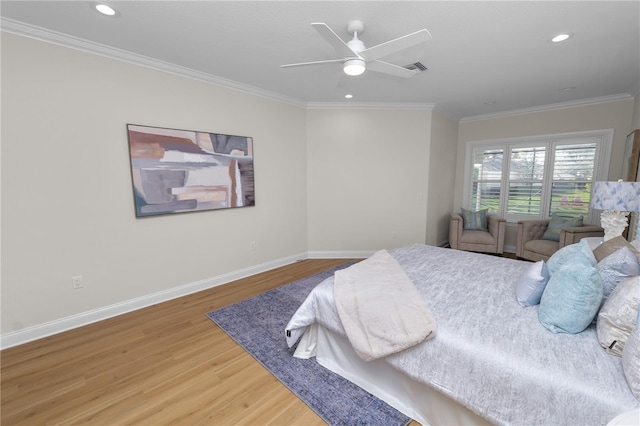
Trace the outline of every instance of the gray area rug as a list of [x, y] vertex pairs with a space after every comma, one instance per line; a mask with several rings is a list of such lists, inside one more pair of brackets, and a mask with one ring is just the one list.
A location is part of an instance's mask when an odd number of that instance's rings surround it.
[[285, 339], [285, 327], [291, 317], [313, 288], [326, 278], [333, 275], [334, 271], [350, 266], [353, 261], [340, 266], [283, 286], [235, 304], [211, 312], [206, 315], [231, 337], [330, 425], [376, 425], [383, 426], [406, 425], [411, 419], [357, 386], [319, 365], [314, 359], [304, 360], [293, 358], [294, 348], [288, 349]]

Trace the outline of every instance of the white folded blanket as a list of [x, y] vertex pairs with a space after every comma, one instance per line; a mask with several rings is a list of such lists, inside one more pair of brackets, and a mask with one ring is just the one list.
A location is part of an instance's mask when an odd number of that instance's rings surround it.
[[334, 285], [334, 298], [339, 316], [346, 333], [355, 351], [363, 360], [368, 361], [386, 356], [408, 348], [434, 336], [437, 326], [431, 310], [397, 261], [385, 250], [380, 250], [370, 257], [348, 268], [335, 272]]

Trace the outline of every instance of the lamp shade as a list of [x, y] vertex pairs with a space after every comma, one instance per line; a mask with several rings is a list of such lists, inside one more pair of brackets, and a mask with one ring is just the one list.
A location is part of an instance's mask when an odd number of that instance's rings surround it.
[[630, 212], [635, 212], [640, 211], [640, 182], [625, 182], [621, 181], [613, 182], [603, 182], [595, 182], [593, 189], [591, 204], [592, 209]]
[[345, 61], [343, 68], [344, 73], [348, 75], [353, 76], [361, 75], [366, 69], [366, 63], [364, 60], [356, 58], [357, 59], [350, 59]]

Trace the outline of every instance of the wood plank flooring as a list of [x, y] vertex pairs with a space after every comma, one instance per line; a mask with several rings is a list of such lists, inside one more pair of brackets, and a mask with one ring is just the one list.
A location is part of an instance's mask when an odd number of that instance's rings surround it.
[[237, 281], [6, 350], [1, 352], [1, 425], [69, 425], [80, 424], [103, 425], [325, 425], [324, 421], [205, 316], [208, 312], [343, 263], [349, 259], [313, 260], [302, 261]]

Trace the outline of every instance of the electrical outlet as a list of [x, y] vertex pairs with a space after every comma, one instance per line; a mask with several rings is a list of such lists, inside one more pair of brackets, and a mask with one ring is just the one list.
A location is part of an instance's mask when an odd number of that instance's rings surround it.
[[392, 233], [392, 237], [393, 239], [397, 239], [398, 234], [396, 233], [398, 232], [394, 231]]
[[72, 277], [72, 285], [73, 289], [78, 289], [83, 287], [82, 277], [83, 276], [80, 275]]
[[249, 244], [249, 248], [250, 250], [254, 250], [256, 249], [256, 245], [255, 241], [251, 241]]

